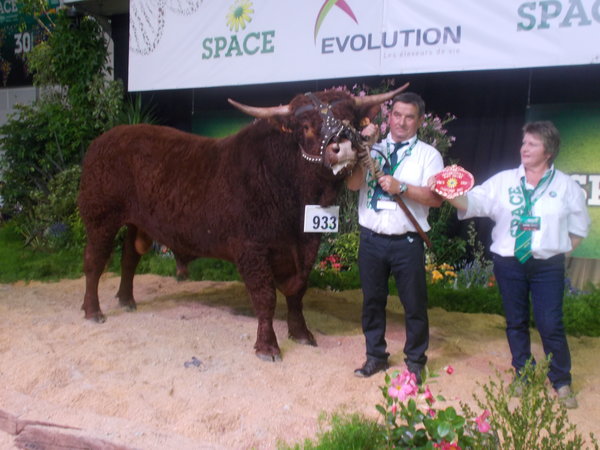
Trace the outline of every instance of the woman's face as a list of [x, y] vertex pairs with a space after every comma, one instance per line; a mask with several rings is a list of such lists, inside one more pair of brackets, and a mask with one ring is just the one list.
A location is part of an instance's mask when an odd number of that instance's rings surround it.
[[535, 134], [525, 133], [522, 142], [520, 152], [521, 158], [521, 162], [525, 168], [532, 168], [545, 167], [546, 169], [550, 167], [549, 161], [550, 155], [546, 153], [545, 147], [541, 138]]

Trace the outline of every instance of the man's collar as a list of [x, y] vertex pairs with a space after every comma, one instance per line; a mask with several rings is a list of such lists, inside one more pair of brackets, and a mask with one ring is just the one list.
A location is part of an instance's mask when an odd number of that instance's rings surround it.
[[[395, 142], [391, 135], [391, 133], [389, 133], [385, 141], [391, 145], [393, 145]], [[409, 142], [407, 143], [412, 144], [417, 140], [417, 136], [416, 134], [413, 136], [405, 141], [400, 141], [403, 142]]]

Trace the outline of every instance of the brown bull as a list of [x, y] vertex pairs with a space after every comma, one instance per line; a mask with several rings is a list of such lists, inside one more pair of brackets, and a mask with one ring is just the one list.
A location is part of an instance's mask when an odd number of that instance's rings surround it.
[[320, 234], [303, 233], [304, 206], [308, 204], [332, 205], [345, 177], [356, 161], [356, 150], [341, 136], [326, 136], [343, 122], [357, 128], [361, 118], [373, 115], [382, 103], [407, 86], [395, 91], [371, 97], [353, 97], [341, 91], [329, 91], [297, 96], [288, 105], [271, 108], [254, 108], [230, 102], [243, 111], [259, 118], [236, 134], [222, 139], [207, 138], [160, 126], [144, 125], [118, 126], [97, 138], [91, 145], [84, 160], [78, 204], [87, 233], [84, 261], [86, 289], [82, 308], [87, 319], [103, 322], [105, 318], [99, 306], [98, 291], [99, 279], [113, 248], [115, 235], [122, 226], [128, 226], [121, 261], [121, 281], [117, 296], [121, 306], [134, 310], [133, 279], [136, 267], [150, 240], [157, 240], [173, 250], [181, 264], [198, 257], [221, 258], [235, 264], [247, 288], [258, 322], [255, 353], [264, 360], [280, 360], [280, 351], [272, 324], [276, 302], [276, 288], [286, 296], [288, 311], [288, 331], [291, 338], [304, 344], [317, 345], [306, 325], [302, 310], [302, 300], [320, 242]]

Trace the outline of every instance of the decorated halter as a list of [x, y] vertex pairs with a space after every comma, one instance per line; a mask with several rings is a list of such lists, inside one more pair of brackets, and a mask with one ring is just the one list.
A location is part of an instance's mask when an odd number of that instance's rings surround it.
[[352, 134], [351, 127], [347, 121], [341, 121], [333, 116], [332, 107], [341, 100], [337, 101], [332, 104], [324, 104], [311, 92], [304, 94], [311, 100], [312, 104], [304, 105], [296, 110], [295, 115], [297, 116], [307, 111], [315, 109], [320, 113], [322, 120], [321, 134], [322, 138], [320, 144], [320, 154], [316, 156], [308, 154], [301, 145], [302, 157], [310, 162], [317, 163], [323, 163], [325, 147], [332, 141], [337, 142], [341, 136], [349, 138], [348, 134]]

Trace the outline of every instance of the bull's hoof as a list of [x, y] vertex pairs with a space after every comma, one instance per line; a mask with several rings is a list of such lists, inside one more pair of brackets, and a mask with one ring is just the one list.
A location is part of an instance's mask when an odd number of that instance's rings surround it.
[[281, 362], [282, 360], [281, 354], [269, 354], [263, 353], [256, 351], [256, 356], [260, 359], [264, 361], [271, 362]]
[[295, 342], [303, 345], [307, 345], [317, 347], [318, 345], [315, 338], [311, 335], [307, 337], [300, 337], [298, 338], [291, 335], [289, 335], [289, 338], [293, 340]]
[[315, 338], [311, 332], [305, 327], [302, 329], [292, 329], [290, 326], [288, 333], [288, 337], [293, 340], [293, 341], [303, 345], [317, 346], [317, 342]]
[[106, 317], [102, 312], [98, 312], [89, 315], [87, 314], [85, 315], [85, 319], [97, 323], [102, 323], [106, 322]]
[[184, 281], [188, 280], [189, 276], [189, 274], [187, 273], [179, 273], [179, 271], [176, 275], [176, 279], [178, 282], [183, 281]]
[[116, 297], [119, 299], [119, 306], [123, 308], [126, 311], [131, 312], [136, 310], [137, 306], [135, 300], [132, 298], [127, 298], [125, 297], [121, 298], [118, 293]]

